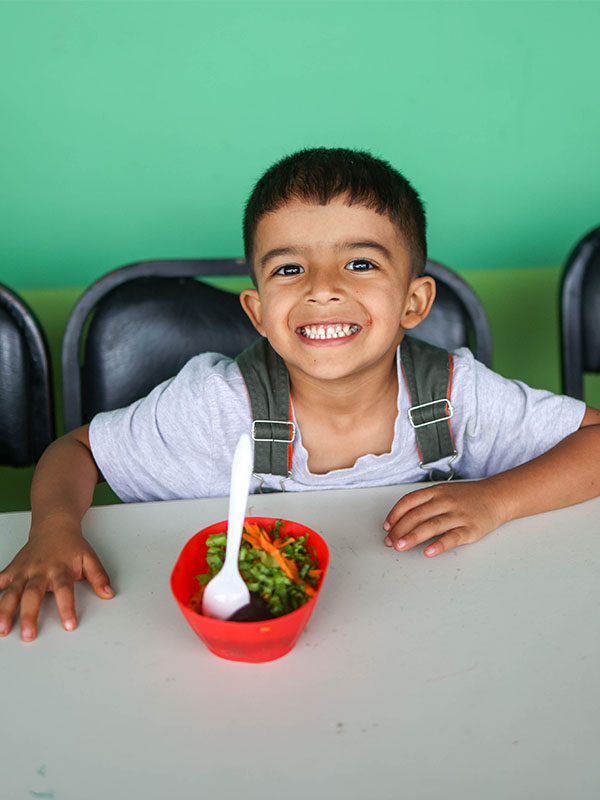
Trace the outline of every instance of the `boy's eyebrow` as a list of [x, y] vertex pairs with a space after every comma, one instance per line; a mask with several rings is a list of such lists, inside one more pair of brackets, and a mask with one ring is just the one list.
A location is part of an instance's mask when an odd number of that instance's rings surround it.
[[276, 257], [290, 255], [301, 255], [305, 252], [303, 248], [290, 247], [274, 248], [263, 255], [260, 260], [261, 267], [264, 267], [268, 260]]
[[338, 249], [343, 250], [363, 249], [368, 248], [373, 249], [381, 253], [390, 260], [391, 258], [391, 254], [388, 248], [376, 241], [364, 240], [366, 241], [348, 242], [339, 245]]
[[[373, 249], [383, 254], [386, 258], [391, 259], [391, 254], [388, 248], [376, 241], [364, 240], [366, 241], [348, 242], [344, 242], [334, 246], [337, 251], [363, 249], [367, 248]], [[288, 247], [274, 248], [263, 255], [259, 261], [262, 268], [269, 260], [275, 257], [293, 255], [291, 256], [304, 255], [307, 249], [290, 246]]]

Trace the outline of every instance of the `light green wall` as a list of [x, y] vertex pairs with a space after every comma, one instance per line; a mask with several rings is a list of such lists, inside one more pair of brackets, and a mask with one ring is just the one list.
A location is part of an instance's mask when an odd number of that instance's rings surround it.
[[599, 2], [251, 2], [92, 2], [0, 2], [0, 106], [3, 118], [0, 133], [0, 279], [16, 288], [85, 285], [112, 267], [143, 258], [165, 256], [228, 256], [241, 254], [240, 215], [253, 181], [270, 162], [297, 148], [317, 144], [365, 147], [403, 169], [425, 198], [429, 213], [431, 255], [459, 270], [559, 265], [580, 235], [598, 223], [600, 184], [597, 33], [600, 26]]
[[[240, 2], [115, 1], [0, 2], [0, 280], [23, 292], [47, 327], [57, 365], [64, 322], [80, 289], [114, 266], [145, 258], [241, 255], [240, 220], [245, 199], [258, 175], [274, 160], [302, 146], [321, 145], [363, 147], [389, 160], [412, 180], [428, 204], [431, 255], [460, 271], [480, 295], [492, 324], [496, 370], [539, 387], [560, 388], [556, 302], [559, 267], [580, 235], [600, 223], [600, 104], [597, 99], [599, 2], [451, 2], [374, 2], [370, 1]], [[0, 510], [26, 508], [30, 471], [0, 469]], [[588, 402], [600, 406], [600, 380], [588, 380]]]

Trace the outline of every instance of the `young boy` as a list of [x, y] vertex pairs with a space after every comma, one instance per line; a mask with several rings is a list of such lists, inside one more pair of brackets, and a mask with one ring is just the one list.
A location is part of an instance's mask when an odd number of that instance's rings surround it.
[[[399, 358], [403, 335], [427, 316], [435, 296], [434, 280], [422, 274], [426, 259], [425, 216], [419, 197], [409, 183], [386, 163], [361, 152], [320, 148], [295, 154], [269, 169], [257, 184], [247, 204], [244, 223], [246, 256], [256, 286], [241, 293], [241, 304], [255, 326], [284, 362], [296, 432], [286, 490], [372, 486], [419, 481], [426, 475], [422, 464], [408, 413], [411, 405]], [[240, 434], [251, 429], [253, 419], [246, 386], [236, 362], [213, 353], [196, 356], [173, 378], [130, 407], [105, 414], [54, 442], [41, 458], [32, 484], [32, 524], [28, 543], [0, 574], [0, 634], [7, 634], [20, 604], [22, 640], [35, 639], [39, 609], [45, 591], [53, 591], [64, 629], [76, 628], [73, 581], [86, 577], [100, 598], [112, 597], [109, 578], [81, 531], [81, 520], [91, 502], [95, 484], [104, 477], [124, 501], [227, 495], [232, 454]], [[402, 552], [433, 538], [424, 553], [433, 557], [455, 546], [476, 541], [507, 520], [580, 502], [600, 493], [600, 413], [576, 400], [529, 388], [494, 374], [462, 349], [453, 354], [451, 391], [454, 468], [462, 478], [481, 478], [478, 482], [437, 483], [404, 496], [388, 513], [383, 524], [385, 544]], [[281, 477], [262, 473], [252, 485], [279, 488]]]

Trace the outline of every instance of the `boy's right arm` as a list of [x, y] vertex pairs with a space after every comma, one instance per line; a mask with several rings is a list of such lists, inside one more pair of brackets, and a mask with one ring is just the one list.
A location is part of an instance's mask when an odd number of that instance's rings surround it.
[[40, 459], [33, 478], [31, 491], [32, 519], [28, 542], [0, 574], [0, 635], [6, 635], [11, 629], [13, 618], [20, 604], [21, 638], [25, 641], [33, 641], [37, 632], [37, 620], [42, 600], [47, 591], [53, 591], [64, 630], [73, 630], [77, 624], [74, 601], [74, 581], [86, 578], [98, 596], [107, 600], [113, 596], [108, 577], [97, 556], [82, 534], [81, 521], [92, 501], [95, 486], [102, 478], [93, 458], [89, 443], [88, 426], [84, 426], [58, 439], [49, 446]]

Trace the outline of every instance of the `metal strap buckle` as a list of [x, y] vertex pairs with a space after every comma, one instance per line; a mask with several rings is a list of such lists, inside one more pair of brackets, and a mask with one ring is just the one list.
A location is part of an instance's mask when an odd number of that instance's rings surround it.
[[[259, 485], [255, 491], [262, 495], [267, 493], [263, 491], [264, 479], [262, 475], [252, 472], [253, 476], [259, 480]], [[289, 471], [287, 477], [281, 477], [280, 482], [280, 488], [282, 492], [286, 492], [286, 487], [285, 489], [284, 483], [290, 479], [291, 479], [292, 475], [291, 471]]]
[[[450, 457], [447, 463], [449, 469], [449, 473], [445, 476], [444, 480], [449, 481], [454, 477], [455, 473], [454, 466], [453, 468], [452, 464], [458, 456], [457, 451], [453, 451], [453, 453]], [[429, 473], [430, 480], [433, 480], [433, 476], [434, 468], [424, 464], [421, 460], [419, 464], [420, 469]]]
[[[409, 422], [414, 429], [437, 423], [447, 421], [453, 417], [453, 407], [448, 398], [441, 399], [414, 406], [408, 409]], [[415, 423], [412, 415], [416, 411], [424, 408], [433, 406], [440, 403], [443, 403], [447, 405], [448, 411], [448, 415], [440, 418], [420, 423]]]
[[[294, 421], [280, 420], [256, 420], [253, 420], [251, 433], [253, 441], [260, 442], [277, 442], [289, 444], [295, 440], [296, 428]], [[290, 425], [290, 438], [286, 439], [281, 439], [268, 437], [262, 438], [256, 436], [256, 424], [266, 424]]]

